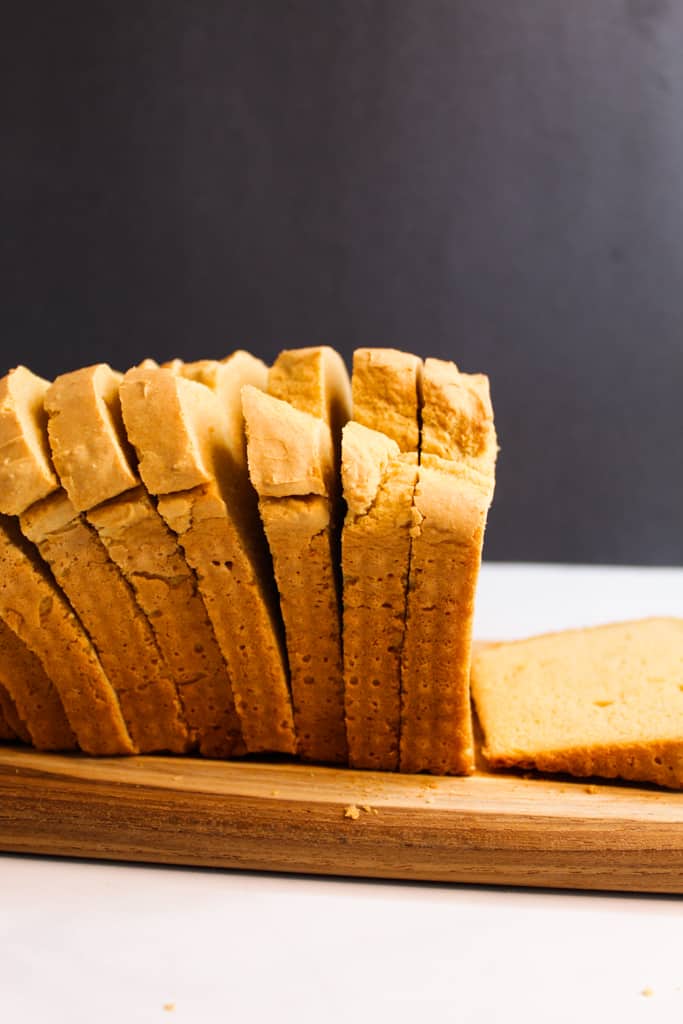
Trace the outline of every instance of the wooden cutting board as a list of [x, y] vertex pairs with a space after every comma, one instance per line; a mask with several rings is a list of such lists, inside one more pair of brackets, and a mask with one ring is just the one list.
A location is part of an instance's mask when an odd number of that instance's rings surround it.
[[222, 762], [162, 757], [91, 759], [77, 755], [57, 756], [4, 746], [0, 751], [0, 850], [7, 851], [158, 863], [380, 878], [648, 892], [683, 893], [683, 794], [626, 785], [599, 785], [534, 777], [479, 774], [469, 778], [437, 778], [380, 774], [278, 763]]

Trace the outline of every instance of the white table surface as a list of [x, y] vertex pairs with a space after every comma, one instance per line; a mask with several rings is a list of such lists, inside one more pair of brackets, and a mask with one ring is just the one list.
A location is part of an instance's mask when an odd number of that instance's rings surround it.
[[[683, 904], [678, 898], [560, 893], [446, 885], [365, 882], [103, 864], [0, 855], [0, 1021], [104, 1024], [128, 1022], [320, 1022], [478, 1022], [674, 1021], [683, 1018]], [[655, 614], [683, 614], [683, 569], [613, 569], [489, 565], [484, 568], [478, 603], [476, 633], [479, 638], [506, 638], [566, 627]]]

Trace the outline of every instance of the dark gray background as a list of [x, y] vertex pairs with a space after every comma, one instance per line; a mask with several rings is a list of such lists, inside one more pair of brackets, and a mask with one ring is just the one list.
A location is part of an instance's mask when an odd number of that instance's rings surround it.
[[683, 462], [681, 458], [683, 358], [683, 5], [665, 0], [312, 0], [308, 2], [177, 0], [60, 3], [38, 0], [4, 6], [0, 37], [4, 137], [0, 154], [2, 211], [0, 331], [2, 369], [21, 361], [46, 375], [104, 359], [122, 368], [144, 356], [217, 356], [239, 346], [271, 358], [280, 347], [328, 342], [348, 354], [356, 345], [389, 345], [454, 359], [463, 369], [490, 373], [502, 448], [497, 492], [487, 543], [488, 558], [682, 564]]

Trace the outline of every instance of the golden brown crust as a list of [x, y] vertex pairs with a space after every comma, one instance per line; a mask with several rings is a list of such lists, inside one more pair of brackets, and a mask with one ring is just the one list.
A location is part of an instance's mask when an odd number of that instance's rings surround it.
[[287, 402], [273, 397], [251, 386], [242, 388], [242, 405], [248, 437], [248, 462], [250, 479], [260, 497], [281, 497], [315, 495], [328, 496], [335, 490], [336, 471], [333, 440], [330, 428], [324, 420], [297, 409]]
[[90, 640], [61, 591], [38, 557], [35, 549], [22, 538], [15, 520], [3, 516], [0, 520], [0, 617], [38, 657], [58, 692], [68, 720], [83, 752], [99, 755], [128, 754], [136, 751], [126, 727], [115, 692], [105, 674]]
[[58, 488], [59, 484], [51, 463], [45, 429], [48, 420], [42, 402], [50, 383], [20, 365], [0, 380], [0, 513], [18, 515], [30, 504], [45, 497]]
[[77, 745], [75, 737], [66, 717], [60, 698], [52, 682], [46, 674], [40, 661], [0, 618], [0, 684], [4, 687], [29, 735], [29, 741], [39, 750], [54, 751], [75, 749]]
[[136, 603], [134, 595], [118, 568], [111, 560], [96, 533], [75, 510], [64, 492], [60, 491], [26, 511], [20, 518], [21, 530], [36, 545], [90, 636], [102, 666], [118, 697], [123, 715], [134, 744], [140, 752], [167, 751], [180, 753], [188, 750], [189, 738], [175, 688], [163, 671], [160, 654], [148, 621]]
[[95, 527], [110, 556], [134, 590], [139, 605], [148, 617], [165, 664], [169, 669], [178, 689], [184, 716], [192, 737], [196, 736], [201, 754], [212, 757], [231, 757], [245, 752], [229, 675], [198, 588], [196, 576], [183, 556], [174, 533], [168, 528], [144, 488], [139, 487], [90, 511], [87, 520]]
[[215, 446], [220, 446], [227, 426], [223, 416], [216, 412], [215, 403], [206, 403], [208, 390], [203, 384], [179, 376], [170, 369], [143, 364], [130, 370], [125, 374], [119, 390], [126, 433], [137, 453], [139, 474], [151, 494], [164, 494], [185, 490], [211, 481]]
[[425, 361], [422, 379], [423, 406], [422, 413], [421, 452], [471, 467], [492, 477], [497, 453], [497, 446], [488, 376], [461, 373], [453, 363], [431, 358]]
[[[372, 431], [352, 423], [344, 430], [342, 448], [342, 476], [345, 494], [350, 477], [363, 496], [356, 513], [350, 506], [342, 533], [344, 671], [347, 732], [350, 764], [355, 767], [382, 770], [397, 770], [399, 758], [400, 691], [400, 656], [405, 630], [405, 602], [408, 573], [413, 494], [417, 476], [417, 454], [394, 452], [387, 458], [390, 445], [373, 444]], [[379, 453], [383, 461], [381, 471], [368, 474], [376, 493], [359, 485], [358, 457], [361, 451]]]
[[613, 779], [618, 778], [635, 782], [648, 782], [674, 789], [683, 789], [683, 742], [679, 739], [609, 745], [599, 750], [577, 747], [555, 752], [538, 752], [532, 755], [516, 754], [491, 754], [484, 749], [484, 755], [490, 768], [506, 768], [533, 769], [547, 773], [561, 773], [586, 778], [595, 777]]
[[52, 458], [62, 484], [77, 511], [84, 511], [135, 486], [138, 480], [130, 461], [132, 454], [125, 445], [118, 392], [122, 376], [105, 364], [97, 364], [59, 376], [50, 386], [45, 396], [45, 407], [49, 417], [48, 432]]
[[369, 511], [375, 500], [383, 479], [390, 464], [398, 457], [400, 450], [398, 445], [394, 440], [379, 432], [366, 427], [351, 420], [345, 427], [343, 433], [342, 465], [343, 493], [348, 510], [355, 516], [364, 515]]
[[393, 439], [403, 452], [417, 452], [419, 447], [419, 400], [421, 384], [422, 361], [419, 357], [388, 348], [361, 348], [354, 351], [352, 383], [353, 405], [353, 419], [364, 426], [380, 432]]
[[345, 364], [339, 353], [327, 346], [286, 350], [280, 353], [268, 373], [267, 388], [269, 394], [290, 404], [300, 411], [305, 412], [329, 424], [334, 438], [339, 438], [343, 426], [350, 419], [352, 406], [351, 384]]

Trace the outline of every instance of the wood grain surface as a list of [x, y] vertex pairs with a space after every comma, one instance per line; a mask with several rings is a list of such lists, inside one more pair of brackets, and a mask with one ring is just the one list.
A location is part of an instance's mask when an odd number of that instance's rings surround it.
[[53, 755], [0, 746], [0, 850], [5, 851], [158, 863], [364, 877], [645, 892], [683, 893], [683, 794], [645, 788], [481, 773], [469, 778], [436, 778], [361, 772], [278, 763], [224, 762], [162, 757], [91, 759], [76, 755]]

